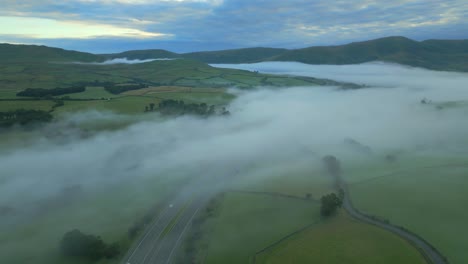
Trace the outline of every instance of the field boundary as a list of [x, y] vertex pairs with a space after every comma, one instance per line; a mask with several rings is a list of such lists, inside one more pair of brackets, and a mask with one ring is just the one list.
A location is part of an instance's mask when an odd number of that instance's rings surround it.
[[278, 197], [285, 198], [314, 202], [318, 202], [318, 200], [311, 197], [312, 198], [309, 198], [293, 195], [276, 192], [253, 191], [249, 191], [241, 190], [229, 189], [231, 190], [227, 190], [227, 192], [240, 193], [258, 195], [262, 195]]
[[271, 249], [290, 238], [295, 235], [296, 235], [321, 222], [322, 221], [318, 220], [303, 227], [297, 230], [290, 233], [276, 241], [260, 250], [256, 252], [255, 253], [252, 259], [252, 264], [255, 264], [257, 260], [257, 256]]

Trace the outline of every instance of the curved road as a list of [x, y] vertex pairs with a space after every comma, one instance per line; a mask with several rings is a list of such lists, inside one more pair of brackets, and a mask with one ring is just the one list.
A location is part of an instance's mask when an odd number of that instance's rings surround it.
[[342, 178], [341, 171], [340, 169], [334, 169], [330, 168], [330, 164], [326, 164], [329, 172], [335, 180], [335, 185], [338, 190], [344, 190], [343, 205], [344, 209], [354, 218], [363, 222], [374, 225], [389, 231], [401, 237], [409, 242], [414, 246], [421, 252], [428, 262], [435, 264], [448, 264], [448, 260], [443, 256], [431, 245], [426, 241], [418, 236], [412, 233], [401, 228], [397, 227], [385, 222], [375, 219], [363, 214], [354, 208], [350, 196], [349, 191], [346, 184]]

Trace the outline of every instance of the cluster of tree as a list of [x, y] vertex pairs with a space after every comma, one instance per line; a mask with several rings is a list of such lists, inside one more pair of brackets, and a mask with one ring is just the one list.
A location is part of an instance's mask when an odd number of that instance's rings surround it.
[[151, 112], [155, 111], [155, 104], [153, 103], [148, 104], [150, 105], [145, 106], [145, 108], [144, 112]]
[[40, 110], [31, 110], [17, 109], [19, 110], [4, 112], [0, 112], [0, 127], [9, 127], [16, 124], [25, 125], [35, 123], [48, 122], [52, 120], [52, 115], [48, 112]]
[[118, 244], [114, 243], [109, 245], [104, 242], [100, 237], [92, 235], [87, 235], [76, 229], [64, 234], [63, 238], [60, 242], [60, 247], [61, 253], [66, 256], [73, 257], [85, 258], [92, 261], [96, 261], [103, 258], [108, 258], [108, 259], [116, 257], [120, 253], [119, 249]]
[[139, 83], [122, 84], [110, 83], [105, 83], [107, 84], [103, 85], [104, 89], [113, 94], [118, 94], [122, 93], [126, 91], [135, 90], [149, 87], [147, 84]]
[[[177, 100], [167, 99], [169, 100], [164, 100], [159, 103], [159, 107], [158, 109], [161, 114], [166, 115], [183, 115], [188, 114], [190, 115], [209, 116], [217, 114], [214, 104], [209, 106], [205, 103], [195, 104], [197, 103], [188, 103], [188, 104], [181, 100]], [[229, 115], [230, 113], [224, 106], [219, 114], [224, 115]], [[146, 111], [153, 111], [154, 109], [150, 103], [150, 107], [145, 108]]]
[[73, 93], [77, 93], [84, 92], [86, 88], [86, 86], [82, 85], [77, 85], [72, 87], [64, 88], [55, 88], [51, 89], [37, 88], [27, 88], [27, 89], [17, 93], [16, 95], [18, 96], [29, 97], [38, 97], [36, 98], [51, 97], [56, 96]]
[[321, 215], [326, 217], [332, 215], [337, 209], [337, 208], [341, 207], [343, 200], [343, 195], [338, 196], [334, 193], [330, 193], [321, 197], [321, 207], [320, 209]]

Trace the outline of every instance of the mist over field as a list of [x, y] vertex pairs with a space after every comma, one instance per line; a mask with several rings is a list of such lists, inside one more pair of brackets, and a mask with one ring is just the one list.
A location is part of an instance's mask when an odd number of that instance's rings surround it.
[[87, 63], [79, 62], [75, 62], [75, 64], [80, 64], [99, 65], [104, 65], [123, 64], [134, 64], [145, 63], [155, 61], [174, 60], [170, 58], [145, 59], [143, 60], [135, 59], [119, 58], [115, 58], [113, 59], [107, 60], [103, 62], [95, 62]]
[[[85, 190], [99, 190], [117, 184], [155, 177], [179, 177], [172, 171], [183, 170], [195, 176], [213, 173], [221, 174], [221, 178], [236, 177], [232, 172], [247, 166], [267, 167], [271, 166], [280, 167], [302, 160], [318, 159], [330, 153], [352, 158], [363, 154], [346, 144], [350, 139], [372, 149], [377, 156], [398, 151], [442, 152], [466, 152], [463, 143], [467, 143], [468, 127], [466, 120], [468, 107], [454, 107], [446, 102], [468, 100], [468, 74], [437, 72], [382, 63], [344, 66], [318, 66], [295, 63], [273, 63], [222, 66], [273, 73], [305, 75], [366, 84], [369, 88], [354, 90], [345, 90], [335, 87], [304, 87], [282, 88], [263, 87], [253, 90], [231, 90], [237, 97], [228, 108], [232, 115], [204, 119], [187, 116], [168, 119], [154, 114], [121, 129], [90, 132], [79, 129], [87, 124], [119, 122], [132, 119], [128, 116], [93, 111], [73, 114], [41, 130], [41, 135], [30, 143], [19, 148], [3, 149], [0, 153], [0, 206], [19, 208], [18, 215], [26, 215], [35, 209], [40, 201], [51, 198], [61, 199], [61, 194], [69, 188], [79, 186]], [[431, 103], [421, 104], [422, 98], [427, 99]]]

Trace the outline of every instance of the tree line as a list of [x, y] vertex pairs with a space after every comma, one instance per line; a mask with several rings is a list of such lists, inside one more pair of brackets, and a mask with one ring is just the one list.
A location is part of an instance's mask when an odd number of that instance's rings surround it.
[[86, 86], [71, 86], [73, 87], [63, 88], [59, 88], [59, 87], [51, 89], [39, 88], [28, 88], [24, 90], [19, 92], [15, 95], [25, 97], [35, 97], [39, 98], [46, 97], [58, 96], [66, 94], [84, 92], [86, 88]]
[[22, 125], [26, 125], [34, 123], [47, 122], [51, 121], [53, 117], [50, 113], [45, 111], [39, 110], [31, 110], [19, 109], [17, 110], [4, 112], [0, 112], [0, 127], [8, 127], [12, 126], [16, 124]]
[[74, 230], [65, 233], [60, 243], [60, 250], [63, 255], [70, 257], [83, 258], [87, 259], [91, 261], [96, 261], [105, 258], [110, 259], [115, 257], [119, 255], [120, 251], [119, 247], [117, 243], [107, 244], [98, 236], [85, 234], [75, 228]]
[[[180, 100], [166, 99], [168, 100], [162, 100], [159, 104], [157, 109], [161, 114], [166, 115], [191, 115], [206, 116], [210, 116], [218, 114], [224, 115], [228, 115], [231, 113], [224, 107], [222, 107], [221, 111], [217, 111], [215, 105], [209, 105], [205, 103], [185, 103], [184, 101]], [[145, 112], [151, 112], [156, 110], [154, 103], [151, 103], [147, 106], [145, 106]]]
[[24, 90], [17, 93], [16, 95], [20, 97], [25, 97], [44, 98], [57, 96], [74, 93], [80, 93], [85, 91], [87, 86], [104, 87], [104, 89], [110, 93], [115, 94], [119, 94], [126, 91], [140, 89], [150, 87], [146, 84], [142, 83], [129, 83], [123, 84], [119, 83], [96, 81], [92, 81], [90, 82], [79, 82], [69, 87], [62, 88], [58, 87], [50, 89], [42, 88], [28, 88]]

